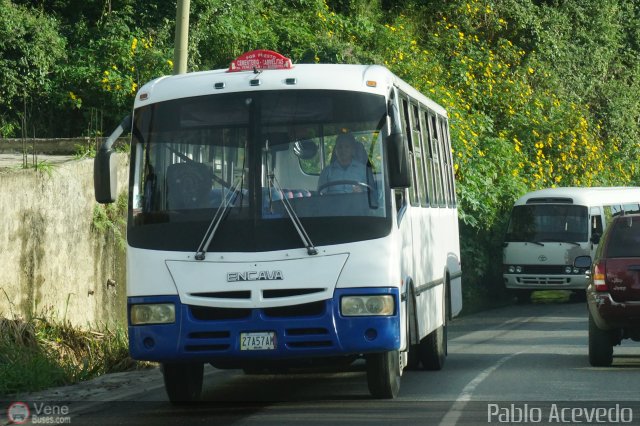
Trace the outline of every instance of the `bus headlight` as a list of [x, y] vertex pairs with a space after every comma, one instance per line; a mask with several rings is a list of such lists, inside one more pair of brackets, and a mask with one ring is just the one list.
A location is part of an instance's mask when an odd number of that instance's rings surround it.
[[163, 324], [175, 322], [175, 305], [171, 303], [165, 304], [147, 304], [131, 305], [130, 318], [132, 325], [151, 324]]
[[366, 316], [370, 315], [385, 316], [390, 316], [394, 314], [394, 299], [392, 295], [373, 295], [369, 296], [344, 296], [341, 300], [341, 312], [343, 316]]

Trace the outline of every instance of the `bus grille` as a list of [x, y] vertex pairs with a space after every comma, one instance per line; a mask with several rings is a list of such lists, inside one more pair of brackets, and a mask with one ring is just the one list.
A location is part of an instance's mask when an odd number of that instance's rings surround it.
[[323, 328], [293, 328], [284, 330], [286, 335], [285, 344], [290, 349], [299, 349], [314, 348], [329, 347], [333, 346], [333, 342], [330, 338], [328, 329]]
[[200, 306], [195, 306], [191, 305], [189, 308], [192, 316], [196, 319], [202, 321], [212, 321], [235, 320], [246, 319], [251, 316], [251, 309], [233, 308], [216, 308]]
[[519, 283], [526, 284], [538, 284], [559, 285], [567, 284], [570, 282], [570, 278], [554, 277], [518, 277], [517, 280]]
[[324, 314], [325, 310], [325, 301], [319, 301], [305, 304], [271, 308], [267, 308], [263, 309], [264, 315], [273, 318], [307, 317], [310, 316], [318, 316]]
[[525, 274], [555, 274], [553, 275], [561, 274], [565, 274], [565, 265], [522, 265], [523, 270], [522, 273]]

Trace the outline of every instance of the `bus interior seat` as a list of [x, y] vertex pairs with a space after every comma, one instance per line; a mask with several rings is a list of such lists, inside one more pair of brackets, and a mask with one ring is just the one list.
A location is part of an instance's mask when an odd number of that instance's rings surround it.
[[212, 184], [212, 173], [209, 167], [203, 163], [193, 162], [183, 162], [170, 165], [167, 169], [167, 195], [168, 209], [187, 209], [208, 207], [209, 201], [209, 195]]

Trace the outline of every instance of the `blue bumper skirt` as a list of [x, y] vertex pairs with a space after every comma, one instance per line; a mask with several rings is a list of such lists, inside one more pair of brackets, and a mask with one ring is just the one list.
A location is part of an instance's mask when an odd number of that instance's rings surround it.
[[[176, 308], [176, 323], [129, 326], [130, 353], [133, 359], [164, 362], [199, 361], [205, 362], [228, 361], [244, 362], [257, 360], [272, 361], [292, 359], [328, 358], [394, 350], [400, 347], [399, 295], [397, 288], [359, 288], [355, 289], [336, 289], [332, 299], [301, 305], [258, 309], [216, 308], [182, 305], [178, 296], [132, 297], [128, 298], [129, 310], [132, 304], [174, 303]], [[395, 302], [394, 316], [373, 316], [345, 317], [340, 314], [340, 299], [346, 295], [360, 295], [393, 294]], [[275, 336], [275, 349], [241, 350], [240, 339], [241, 333], [270, 332]]]

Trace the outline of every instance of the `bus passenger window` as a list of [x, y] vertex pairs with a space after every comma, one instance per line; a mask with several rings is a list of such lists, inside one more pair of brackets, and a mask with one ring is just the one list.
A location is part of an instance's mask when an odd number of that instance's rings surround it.
[[591, 217], [591, 241], [596, 244], [598, 243], [601, 236], [603, 232], [602, 217], [599, 215], [595, 215]]

